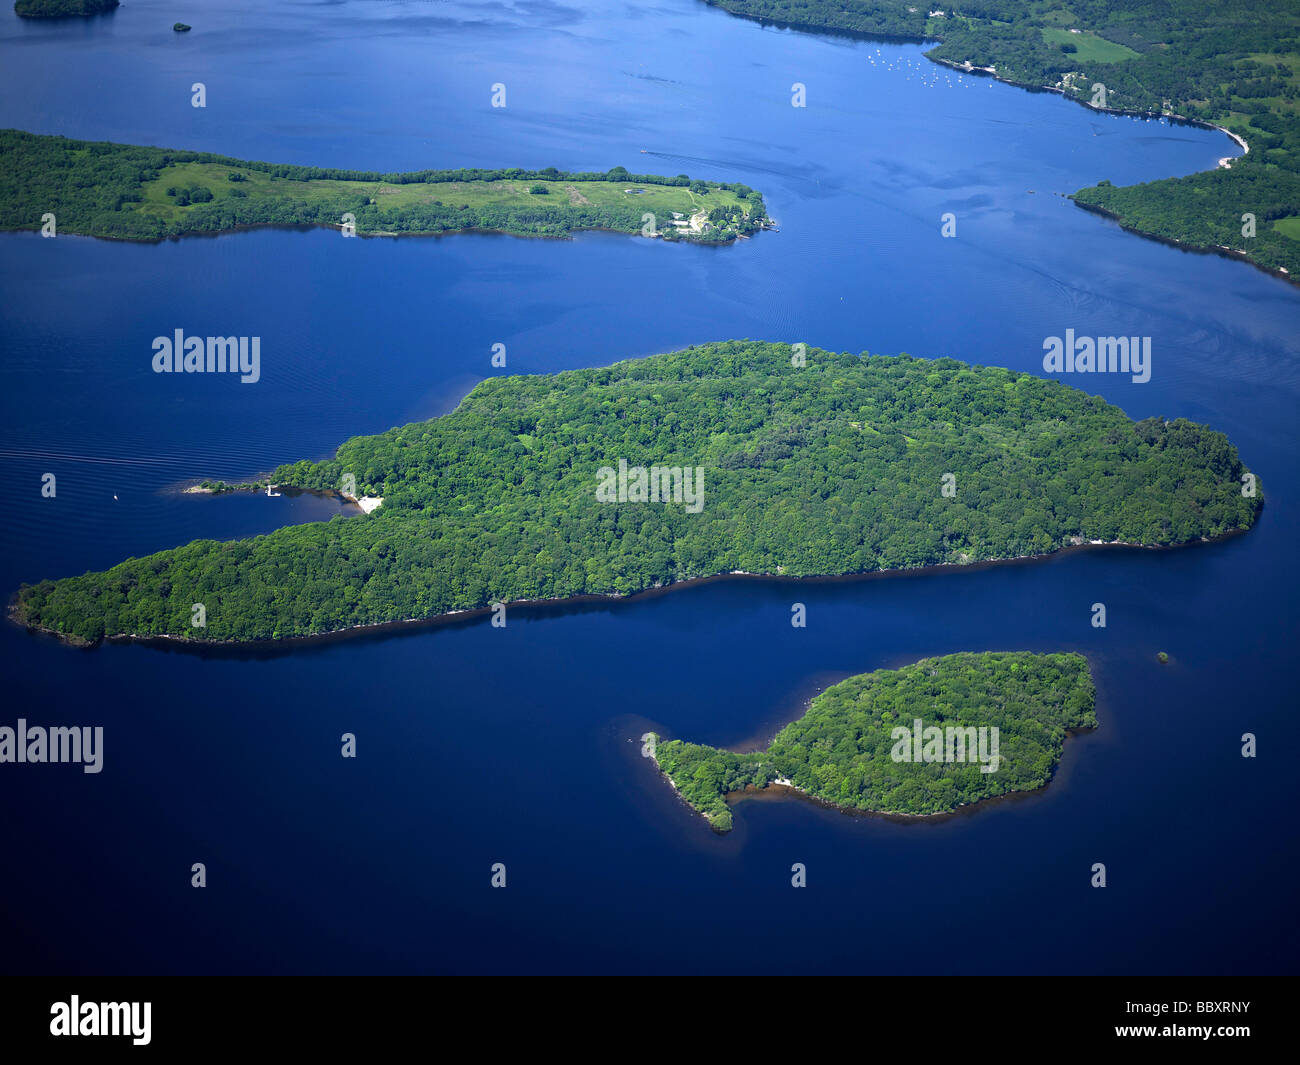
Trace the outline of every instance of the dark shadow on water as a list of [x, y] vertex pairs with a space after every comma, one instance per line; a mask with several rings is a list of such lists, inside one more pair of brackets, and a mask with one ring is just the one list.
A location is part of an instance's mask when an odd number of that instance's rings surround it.
[[1268, 266], [1252, 259], [1243, 251], [1227, 248], [1187, 244], [1178, 240], [1134, 228], [1125, 222], [1122, 217], [1103, 207], [1082, 202], [1069, 197], [1076, 207], [1101, 217], [1115, 224], [1127, 234], [1167, 246], [1186, 254], [1197, 256], [1214, 256], [1248, 264], [1258, 270], [1294, 286], [1300, 286], [1300, 278], [1281, 269]]
[[[738, 792], [728, 793], [724, 798], [728, 805], [734, 808], [749, 802], [799, 801], [831, 814], [909, 827], [948, 825], [999, 807], [1012, 807], [1024, 803], [1038, 801], [1060, 792], [1066, 783], [1064, 771], [1072, 740], [1095, 732], [1096, 728], [1066, 729], [1060, 761], [1047, 782], [1036, 789], [1012, 792], [967, 803], [951, 811], [925, 815], [909, 815], [844, 807], [785, 785], [772, 784], [762, 790], [748, 787]], [[740, 824], [737, 817], [733, 823]]]
[[917, 36], [878, 34], [862, 31], [782, 20], [730, 10], [705, 0], [709, 7], [715, 7], [733, 17], [757, 23], [763, 26], [819, 38], [829, 38], [862, 43], [873, 43], [894, 45], [915, 44], [937, 44], [937, 39]]
[[[963, 565], [947, 564], [861, 574], [803, 577], [731, 573], [682, 581], [624, 596], [582, 595], [559, 600], [506, 603], [509, 614], [532, 620], [547, 620], [631, 608], [644, 602], [691, 588], [723, 582], [762, 583], [796, 587], [888, 581], [933, 579], [939, 576], [980, 572], [996, 567], [1003, 568], [1039, 565], [1085, 552], [1102, 551], [1123, 557], [1147, 556], [1236, 538], [1248, 530], [1236, 530], [1210, 541], [1164, 547], [1105, 544], [1084, 544], [1063, 548], [1044, 554], [1013, 559], [985, 561]], [[431, 629], [463, 629], [480, 623], [493, 612], [490, 606], [435, 617], [373, 624], [324, 634], [229, 643], [203, 643], [168, 637], [111, 637], [102, 642], [118, 644], [136, 644], [162, 651], [217, 659], [262, 660], [323, 651], [342, 641], [377, 641], [422, 634]]]
[[[948, 812], [929, 815], [907, 815], [847, 808], [783, 785], [772, 784], [763, 789], [748, 788], [724, 796], [733, 813], [733, 828], [720, 834], [681, 795], [653, 760], [642, 755], [641, 736], [650, 731], [671, 738], [661, 724], [635, 715], [624, 716], [610, 722], [604, 742], [608, 772], [619, 781], [619, 790], [657, 832], [679, 848], [695, 851], [708, 851], [724, 858], [736, 858], [744, 848], [750, 829], [742, 807], [750, 803], [801, 802], [825, 822], [843, 824], [845, 819], [867, 827], [908, 830], [956, 827], [971, 817], [1000, 810], [1013, 811], [1061, 795], [1068, 787], [1079, 741], [1095, 734], [1102, 725], [1100, 713], [1098, 727], [1066, 730], [1059, 762], [1047, 782], [1038, 788], [982, 799]], [[1103, 702], [1098, 689], [1098, 707]]]
[[[709, 248], [725, 248], [758, 236], [763, 230], [748, 237], [736, 237], [723, 241], [707, 241], [684, 238], [674, 239], [643, 237], [640, 231], [630, 232], [603, 227], [584, 227], [578, 226], [562, 234], [525, 233], [472, 227], [440, 232], [356, 232], [353, 238], [371, 241], [435, 241], [468, 236], [518, 240], [557, 241], [572, 241], [580, 234], [597, 233], [623, 238], [655, 239], [665, 244]], [[217, 240], [257, 231], [272, 231], [304, 233], [320, 230], [342, 231], [341, 225], [330, 223], [249, 223], [218, 230], [191, 231], [163, 237], [139, 238], [68, 232], [67, 236], [125, 244], [142, 245], [178, 244], [190, 240]]]

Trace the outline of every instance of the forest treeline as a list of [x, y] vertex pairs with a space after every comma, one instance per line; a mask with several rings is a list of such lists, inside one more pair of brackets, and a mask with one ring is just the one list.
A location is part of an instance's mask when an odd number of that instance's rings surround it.
[[[795, 576], [848, 574], [1033, 555], [1088, 539], [1169, 546], [1245, 529], [1255, 520], [1263, 495], [1243, 496], [1241, 459], [1224, 435], [1183, 419], [1134, 421], [1098, 397], [1033, 375], [939, 359], [841, 354], [808, 349], [805, 366], [795, 366], [790, 345], [730, 340], [600, 368], [484, 380], [448, 415], [344, 442], [333, 459], [281, 466], [269, 478], [277, 484], [384, 497], [372, 514], [301, 525], [230, 543], [202, 540], [87, 574], [22, 587], [13, 604], [18, 621], [87, 641], [117, 633], [201, 640], [247, 640], [309, 635], [520, 600], [555, 599], [583, 594], [624, 595], [686, 579], [738, 571]], [[701, 468], [704, 503], [696, 514], [675, 503], [602, 503], [596, 498], [602, 470], [629, 465]], [[206, 605], [206, 628], [190, 625], [194, 603]]]
[[119, 6], [119, 0], [15, 0], [14, 9], [19, 16], [31, 18], [55, 18], [92, 15], [110, 11]]
[[[994, 67], [999, 77], [1026, 86], [1055, 88], [1076, 99], [1092, 102], [1097, 84], [1104, 85], [1106, 107], [1156, 116], [1170, 114], [1225, 126], [1246, 138], [1251, 150], [1224, 170], [1124, 187], [1103, 183], [1078, 192], [1078, 202], [1113, 213], [1129, 228], [1198, 247], [1222, 246], [1242, 253], [1262, 266], [1300, 276], [1300, 222], [1289, 235], [1272, 227], [1276, 219], [1300, 217], [1300, 5], [1262, 0], [967, 0], [954, 5], [893, 0], [706, 0], [734, 14], [807, 27], [940, 43], [927, 53], [932, 59]], [[1243, 214], [1256, 215], [1254, 236], [1247, 235]]]
[[[322, 188], [320, 182], [351, 182], [393, 186], [428, 185], [434, 193], [444, 184], [542, 180], [575, 183], [610, 182], [700, 190], [726, 190], [744, 205], [726, 224], [698, 234], [660, 226], [664, 238], [717, 242], [756, 232], [767, 219], [761, 194], [742, 183], [703, 182], [688, 177], [634, 174], [619, 166], [603, 173], [512, 169], [457, 169], [386, 173], [241, 160], [209, 153], [76, 140], [0, 129], [0, 229], [39, 229], [46, 214], [54, 214], [59, 232], [133, 240], [158, 240], [194, 233], [210, 233], [257, 225], [339, 225], [344, 214], [352, 215], [357, 233], [444, 233], [467, 230], [488, 230], [523, 235], [566, 236], [583, 229], [606, 229], [635, 234], [643, 229], [644, 206], [630, 195], [625, 203], [594, 204], [522, 193], [507, 203], [442, 203], [433, 194], [421, 202], [381, 203], [365, 188]], [[210, 187], [169, 176], [191, 162], [224, 167], [216, 196]], [[171, 191], [163, 214], [147, 201], [146, 185], [159, 182]], [[248, 182], [247, 173], [266, 175], [272, 182]]]
[[[939, 814], [987, 798], [1039, 788], [1049, 781], [1059, 760], [1067, 731], [1095, 727], [1095, 688], [1083, 655], [987, 652], [953, 654], [851, 677], [815, 696], [804, 715], [779, 731], [764, 751], [742, 753], [676, 740], [655, 743], [656, 762], [684, 797], [719, 833], [730, 830], [734, 820], [725, 796], [750, 788], [763, 789], [780, 778], [810, 795], [844, 808], [909, 815]], [[907, 742], [907, 760], [898, 760], [900, 728], [915, 732], [918, 719], [924, 728], [943, 729], [943, 760], [912, 760], [913, 743]], [[989, 748], [996, 727], [996, 759], [977, 761], [975, 731], [985, 728]], [[949, 730], [961, 730], [960, 744], [948, 740]]]

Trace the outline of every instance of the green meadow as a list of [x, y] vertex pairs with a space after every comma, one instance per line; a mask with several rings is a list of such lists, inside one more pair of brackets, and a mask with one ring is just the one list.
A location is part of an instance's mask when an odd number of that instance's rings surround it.
[[[169, 223], [180, 219], [199, 205], [178, 206], [176, 196], [168, 196], [168, 188], [204, 187], [211, 191], [215, 199], [246, 198], [286, 204], [303, 203], [325, 206], [361, 196], [377, 209], [380, 218], [417, 206], [444, 206], [470, 210], [486, 207], [635, 207], [642, 212], [654, 213], [660, 229], [677, 217], [684, 221], [697, 212], [722, 207], [748, 208], [735, 192], [716, 186], [697, 192], [686, 186], [667, 186], [626, 181], [515, 179], [427, 182], [398, 184], [381, 181], [282, 178], [273, 174], [219, 163], [187, 162], [164, 167], [158, 178], [142, 184], [143, 199], [139, 211]], [[230, 181], [230, 173], [241, 173], [243, 181]]]

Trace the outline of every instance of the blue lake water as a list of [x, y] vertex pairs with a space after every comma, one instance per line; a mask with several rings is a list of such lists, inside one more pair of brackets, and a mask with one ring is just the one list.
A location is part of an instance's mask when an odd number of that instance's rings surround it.
[[[751, 183], [782, 229], [726, 248], [677, 246], [601, 233], [558, 242], [494, 236], [344, 240], [334, 231], [267, 230], [149, 245], [0, 234], [0, 468], [11, 493], [0, 537], [0, 586], [82, 571], [200, 537], [230, 538], [339, 513], [339, 504], [312, 496], [188, 498], [171, 490], [188, 479], [243, 477], [451, 407], [487, 373], [493, 343], [506, 344], [509, 372], [550, 372], [740, 336], [844, 350], [943, 356], [1040, 373], [1046, 335], [1152, 336], [1151, 382], [1099, 375], [1075, 383], [1140, 417], [1187, 416], [1227, 432], [1263, 483], [1268, 505], [1253, 532], [1225, 542], [1168, 552], [1104, 549], [973, 571], [818, 582], [731, 579], [616, 604], [514, 610], [504, 631], [479, 620], [272, 652], [206, 655], [121, 645], [80, 652], [0, 626], [7, 709], [2, 721], [104, 726], [105, 770], [6, 765], [0, 775], [5, 870], [1, 970], [21, 972], [628, 971], [749, 972], [1294, 972], [1299, 942], [1292, 899], [1300, 862], [1285, 760], [1300, 742], [1295, 685], [1300, 291], [1245, 265], [1141, 240], [1062, 197], [1104, 177], [1121, 184], [1207, 169], [1237, 148], [1215, 131], [1096, 114], [1063, 99], [937, 68], [920, 49], [765, 28], [689, 0], [642, 3], [235, 3], [189, 15], [157, 0], [135, 0], [109, 17], [43, 26], [0, 12], [0, 126], [307, 164], [391, 170], [446, 166], [613, 167]], [[725, 839], [684, 808], [638, 753], [642, 731], [731, 745], [769, 736], [819, 689], [850, 674], [956, 650], [1079, 650], [1091, 658], [1099, 689], [1099, 730], [1068, 741], [1059, 775], [1045, 791], [920, 824], [841, 814], [796, 801], [746, 801]], [[150, 342], [174, 330], [262, 337], [262, 381], [153, 375]], [[791, 602], [808, 604], [808, 629], [790, 628]], [[357, 734], [359, 758], [338, 757], [342, 732]], [[809, 888], [790, 888], [791, 863], [806, 863]], [[1090, 605], [1107, 603], [1109, 627], [1091, 628]], [[507, 863], [509, 888], [488, 886], [496, 861]], [[190, 888], [190, 864], [202, 861], [210, 886]], [[40, 498], [42, 473], [57, 474], [57, 499]], [[1239, 756], [1246, 731], [1259, 736], [1259, 758]], [[792, 83], [807, 84], [808, 108], [790, 107]], [[1107, 863], [1109, 887], [1089, 887], [1096, 861]], [[208, 107], [190, 107], [192, 83], [206, 84]], [[959, 235], [940, 237], [940, 215], [952, 211]], [[507, 108], [489, 106], [496, 82], [507, 85]]]

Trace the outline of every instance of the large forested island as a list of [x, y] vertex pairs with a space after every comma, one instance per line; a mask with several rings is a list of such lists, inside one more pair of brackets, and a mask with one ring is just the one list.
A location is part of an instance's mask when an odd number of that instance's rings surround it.
[[637, 175], [618, 167], [604, 173], [570, 173], [557, 170], [431, 170], [403, 173], [355, 171], [239, 160], [208, 153], [75, 140], [3, 129], [0, 133], [0, 229], [40, 229], [46, 213], [54, 214], [58, 232], [143, 241], [263, 225], [328, 225], [361, 235], [434, 234], [473, 230], [560, 237], [585, 229], [601, 229], [720, 244], [756, 232], [768, 221], [761, 194], [743, 184], [694, 181], [687, 176]]
[[[1263, 267], [1300, 276], [1300, 7], [1271, 0], [979, 0], [952, 5], [908, 0], [706, 0], [735, 14], [810, 28], [849, 31], [882, 37], [941, 42], [925, 54], [938, 62], [994, 69], [998, 77], [1025, 86], [1050, 88], [1090, 104], [1098, 98], [1093, 86], [1104, 85], [1106, 109], [1188, 118], [1221, 126], [1245, 140], [1250, 151], [1224, 169], [1126, 187], [1102, 183], [1075, 193], [1078, 203], [1117, 217], [1128, 228], [1189, 246], [1238, 252]], [[1243, 213], [1255, 215], [1255, 235], [1244, 235]]]
[[111, 11], [119, 6], [119, 0], [15, 0], [14, 9], [19, 16], [31, 18], [50, 18], [87, 16]]
[[779, 783], [826, 802], [848, 809], [910, 815], [940, 814], [987, 798], [1035, 789], [1047, 784], [1058, 763], [1067, 731], [1095, 727], [1095, 691], [1086, 660], [1082, 655], [1018, 653], [958, 653], [848, 678], [814, 697], [805, 714], [779, 731], [764, 751], [739, 753], [678, 740], [655, 743], [654, 755], [660, 768], [686, 800], [719, 832], [731, 830], [733, 818], [727, 797]]
[[[80, 640], [126, 635], [205, 640], [247, 640], [303, 636], [525, 600], [549, 600], [588, 594], [620, 596], [685, 580], [738, 571], [789, 576], [837, 575], [1028, 556], [1091, 541], [1173, 546], [1248, 529], [1259, 511], [1263, 493], [1243, 494], [1244, 465], [1224, 435], [1182, 419], [1133, 421], [1097, 396], [1031, 375], [941, 359], [842, 354], [772, 343], [730, 340], [595, 369], [486, 379], [449, 415], [345, 442], [332, 460], [284, 465], [269, 474], [275, 484], [383, 498], [378, 510], [231, 542], [199, 541], [94, 573], [22, 587], [11, 604], [12, 616], [28, 626]], [[640, 502], [635, 471], [654, 467], [692, 476], [679, 501]], [[190, 626], [194, 603], [206, 605], [206, 628]]]

